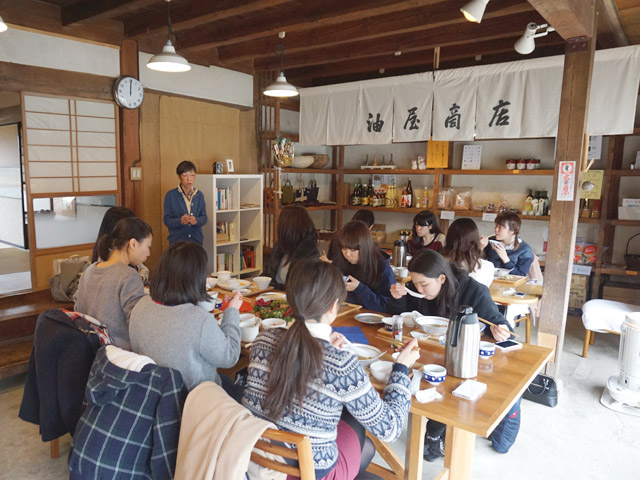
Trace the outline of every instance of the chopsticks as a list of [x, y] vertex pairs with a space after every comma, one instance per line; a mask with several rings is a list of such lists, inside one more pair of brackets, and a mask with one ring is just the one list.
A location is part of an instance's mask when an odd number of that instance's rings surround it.
[[[477, 318], [483, 323], [490, 326], [499, 326], [499, 325], [484, 319], [480, 317]], [[519, 335], [517, 333], [513, 332], [510, 331], [510, 334], [518, 338], [519, 338]]]

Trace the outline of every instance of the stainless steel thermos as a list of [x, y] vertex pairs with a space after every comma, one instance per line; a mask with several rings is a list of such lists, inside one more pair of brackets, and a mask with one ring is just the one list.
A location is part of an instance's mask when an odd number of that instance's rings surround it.
[[447, 373], [455, 377], [462, 378], [472, 378], [477, 376], [480, 335], [478, 319], [477, 315], [470, 306], [459, 306], [456, 314], [450, 321], [447, 329], [445, 351], [445, 366]]

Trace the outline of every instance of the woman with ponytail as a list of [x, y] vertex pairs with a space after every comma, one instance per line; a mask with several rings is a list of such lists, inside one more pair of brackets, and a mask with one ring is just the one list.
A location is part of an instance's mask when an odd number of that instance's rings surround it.
[[136, 217], [128, 217], [119, 221], [111, 234], [106, 234], [99, 238], [97, 247], [99, 258], [108, 260], [94, 263], [87, 267], [80, 280], [76, 297], [75, 310], [95, 318], [108, 327], [115, 345], [126, 350], [131, 350], [129, 337], [128, 324], [130, 313], [140, 298], [144, 296], [143, 282], [136, 270], [129, 267], [142, 264], [149, 257], [152, 238], [152, 228], [144, 221]]
[[378, 478], [365, 471], [375, 451], [372, 442], [365, 437], [365, 428], [383, 441], [394, 441], [401, 433], [410, 405], [408, 367], [419, 357], [416, 340], [412, 340], [400, 354], [393, 368], [383, 397], [374, 389], [355, 354], [340, 348], [344, 341], [344, 336], [331, 331], [331, 323], [335, 320], [339, 306], [346, 296], [346, 289], [340, 272], [332, 265], [316, 260], [304, 260], [293, 265], [287, 277], [287, 299], [292, 309], [295, 320], [289, 329], [271, 329], [263, 331], [253, 343], [243, 404], [256, 415], [273, 422], [282, 430], [307, 434], [311, 439], [316, 478], [336, 480], [370, 479]]

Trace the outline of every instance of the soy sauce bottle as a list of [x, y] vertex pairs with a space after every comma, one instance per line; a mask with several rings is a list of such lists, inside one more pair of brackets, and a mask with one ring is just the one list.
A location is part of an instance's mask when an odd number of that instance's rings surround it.
[[[403, 320], [402, 316], [398, 315], [393, 315], [393, 325], [392, 338], [398, 341], [403, 342]], [[393, 346], [395, 351], [400, 351], [401, 349], [394, 345]]]

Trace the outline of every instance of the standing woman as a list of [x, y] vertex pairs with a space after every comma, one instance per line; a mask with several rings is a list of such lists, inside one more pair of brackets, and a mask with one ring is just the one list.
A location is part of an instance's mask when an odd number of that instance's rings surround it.
[[318, 236], [316, 228], [306, 209], [297, 205], [291, 205], [283, 208], [278, 219], [277, 233], [278, 237], [265, 270], [263, 274], [272, 278], [271, 285], [280, 290], [284, 290], [288, 271], [296, 262], [305, 259], [317, 259], [320, 255], [318, 248]]
[[169, 231], [168, 240], [170, 244], [179, 241], [190, 241], [202, 245], [203, 241], [202, 228], [208, 221], [204, 194], [195, 187], [196, 167], [192, 162], [186, 160], [179, 163], [176, 168], [179, 184], [177, 188], [169, 190], [165, 196], [163, 209], [164, 213], [163, 220]]
[[511, 213], [497, 215], [495, 222], [495, 236], [489, 238], [489, 243], [484, 249], [487, 260], [493, 263], [496, 268], [501, 268], [510, 269], [510, 274], [522, 276], [527, 276], [530, 267], [534, 257], [532, 249], [528, 244], [518, 237], [521, 226], [521, 221], [517, 214]]
[[[452, 318], [459, 305], [470, 305], [477, 315], [495, 324], [490, 326], [490, 335], [497, 341], [508, 340], [511, 335], [510, 327], [491, 298], [488, 288], [469, 277], [466, 271], [448, 263], [446, 259], [438, 253], [424, 248], [411, 261], [408, 266], [412, 281], [405, 284], [394, 284], [391, 288], [391, 298], [388, 308], [389, 313], [398, 313], [415, 310], [425, 315]], [[518, 401], [489, 437], [494, 448], [501, 453], [506, 453], [515, 441], [520, 426], [520, 401]], [[444, 455], [444, 434], [446, 426], [439, 422], [428, 420], [423, 458], [431, 462]], [[421, 294], [423, 298], [406, 295], [408, 289]]]
[[349, 279], [346, 281], [347, 301], [361, 305], [367, 309], [384, 312], [389, 298], [389, 289], [395, 281], [395, 276], [389, 264], [389, 260], [374, 243], [368, 228], [362, 221], [351, 221], [346, 224], [334, 238], [339, 249], [333, 249], [334, 253], [330, 261]]
[[224, 312], [222, 323], [218, 326], [215, 316], [197, 304], [201, 301], [211, 301], [206, 289], [206, 276], [207, 254], [202, 247], [192, 242], [175, 242], [163, 253], [151, 279], [150, 296], [146, 296], [138, 302], [131, 314], [130, 329], [131, 344], [134, 352], [154, 359], [159, 365], [179, 370], [189, 391], [204, 381], [210, 380], [222, 385], [222, 380], [216, 369], [233, 367], [236, 363], [240, 353], [239, 307], [242, 303], [239, 293], [235, 294]]
[[289, 329], [265, 329], [253, 342], [243, 403], [252, 413], [275, 423], [279, 429], [305, 434], [310, 437], [316, 477], [331, 480], [344, 480], [378, 478], [365, 471], [375, 451], [372, 442], [365, 437], [365, 429], [385, 442], [393, 441], [401, 434], [411, 401], [408, 367], [419, 357], [416, 339], [409, 342], [396, 360], [382, 397], [372, 386], [368, 376], [354, 353], [339, 349], [345, 338], [331, 330], [331, 323], [335, 320], [339, 306], [346, 294], [344, 283], [339, 272], [330, 264], [316, 260], [297, 262], [290, 270], [286, 293], [295, 321]]
[[143, 282], [136, 270], [129, 267], [141, 264], [149, 257], [152, 240], [152, 229], [147, 223], [136, 217], [129, 217], [119, 221], [112, 233], [103, 235], [98, 242], [98, 256], [107, 260], [94, 263], [87, 267], [80, 280], [74, 309], [95, 318], [108, 327], [115, 345], [126, 350], [131, 350], [128, 323], [132, 309], [144, 294]]
[[409, 247], [411, 254], [415, 256], [417, 252], [423, 249], [430, 249], [439, 252], [445, 243], [445, 236], [440, 230], [436, 216], [429, 210], [424, 210], [416, 215], [413, 220], [412, 236], [409, 242]]
[[449, 226], [446, 236], [446, 245], [440, 252], [448, 261], [467, 271], [469, 276], [485, 286], [489, 287], [493, 281], [495, 268], [492, 263], [482, 258], [483, 254], [483, 246], [489, 242], [485, 237], [481, 237], [475, 222], [468, 218], [461, 218], [456, 220]]

